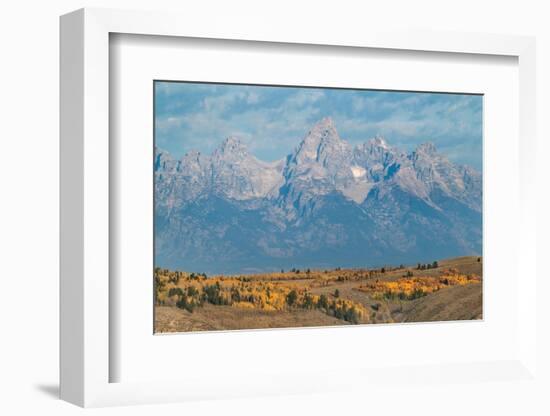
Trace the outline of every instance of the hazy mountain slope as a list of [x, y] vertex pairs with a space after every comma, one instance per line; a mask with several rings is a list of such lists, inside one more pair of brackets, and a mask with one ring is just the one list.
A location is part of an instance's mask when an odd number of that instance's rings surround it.
[[191, 151], [178, 161], [160, 149], [156, 149], [155, 168], [155, 257], [158, 266], [198, 271], [233, 273], [295, 267], [371, 266], [392, 263], [427, 261], [434, 258], [481, 253], [481, 207], [482, 187], [481, 174], [470, 167], [453, 164], [430, 143], [423, 144], [409, 154], [388, 144], [384, 139], [377, 137], [355, 147], [340, 138], [331, 119], [325, 118], [312, 128], [293, 152], [284, 160], [268, 163], [255, 159], [238, 139], [227, 138], [210, 156]]

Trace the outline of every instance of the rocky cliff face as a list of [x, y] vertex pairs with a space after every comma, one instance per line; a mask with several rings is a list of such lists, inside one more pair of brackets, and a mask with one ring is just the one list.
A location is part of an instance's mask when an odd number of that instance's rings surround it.
[[294, 151], [283, 160], [267, 163], [255, 158], [238, 139], [228, 138], [210, 156], [191, 151], [178, 161], [164, 151], [156, 149], [155, 168], [155, 256], [157, 266], [212, 273], [241, 273], [295, 267], [357, 267], [433, 260], [441, 257], [481, 253], [482, 187], [481, 174], [470, 167], [455, 165], [437, 151], [432, 143], [424, 143], [410, 154], [391, 146], [380, 136], [355, 147], [340, 138], [331, 119], [325, 118], [312, 128]]

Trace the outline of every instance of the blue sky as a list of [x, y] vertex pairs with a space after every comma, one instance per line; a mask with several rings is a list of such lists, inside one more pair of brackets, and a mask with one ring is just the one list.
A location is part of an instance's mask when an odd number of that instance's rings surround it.
[[155, 82], [155, 127], [156, 145], [170, 152], [178, 158], [193, 149], [209, 154], [227, 136], [236, 136], [246, 143], [251, 153], [260, 159], [270, 161], [283, 158], [295, 148], [315, 123], [326, 116], [332, 117], [340, 136], [352, 144], [362, 143], [377, 135], [381, 135], [391, 144], [410, 151], [423, 142], [430, 141], [451, 160], [457, 163], [466, 164], [480, 170], [482, 165], [482, 96], [471, 95], [420, 93], [359, 90], [251, 86], [169, 82]]

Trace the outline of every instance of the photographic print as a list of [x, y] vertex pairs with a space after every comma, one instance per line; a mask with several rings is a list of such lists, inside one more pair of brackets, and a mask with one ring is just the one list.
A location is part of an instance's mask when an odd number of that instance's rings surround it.
[[467, 94], [158, 81], [154, 81], [154, 333], [158, 333], [467, 320], [482, 319], [482, 215], [483, 95]]

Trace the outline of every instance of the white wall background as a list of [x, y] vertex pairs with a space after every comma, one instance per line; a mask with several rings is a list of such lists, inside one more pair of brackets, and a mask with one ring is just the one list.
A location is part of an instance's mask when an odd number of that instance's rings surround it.
[[[531, 0], [463, 0], [459, 1], [425, 0], [302, 1], [294, 0], [245, 1], [95, 0], [82, 1], [56, 0], [14, 0], [3, 3], [0, 13], [0, 115], [0, 181], [2, 196], [0, 203], [0, 274], [3, 284], [0, 290], [0, 317], [2, 334], [0, 344], [0, 414], [11, 415], [40, 413], [61, 415], [81, 413], [81, 409], [57, 400], [58, 366], [58, 49], [58, 16], [83, 6], [173, 10], [196, 14], [207, 23], [210, 12], [228, 16], [245, 15], [252, 19], [267, 16], [280, 22], [282, 31], [288, 22], [301, 23], [306, 31], [309, 25], [378, 25], [414, 27], [447, 30], [536, 35], [538, 40], [538, 127], [539, 137], [537, 178], [540, 192], [539, 259], [541, 267], [548, 252], [547, 237], [550, 230], [547, 215], [550, 210], [548, 195], [550, 177], [546, 161], [550, 156], [550, 52], [550, 14], [545, 8], [548, 2]], [[544, 392], [500, 383], [481, 386], [457, 385], [454, 395], [443, 392], [436, 386], [429, 390], [413, 390], [408, 397], [394, 397], [390, 388], [385, 396], [336, 394], [319, 396], [268, 398], [200, 403], [93, 410], [99, 414], [149, 414], [155, 412], [198, 414], [361, 414], [376, 413], [389, 414], [416, 411], [428, 414], [466, 415], [481, 414], [548, 414], [548, 403], [543, 409], [534, 398]], [[540, 333], [545, 351], [539, 358], [548, 371], [549, 330]], [[550, 291], [550, 285], [544, 280], [537, 290], [542, 301]]]

